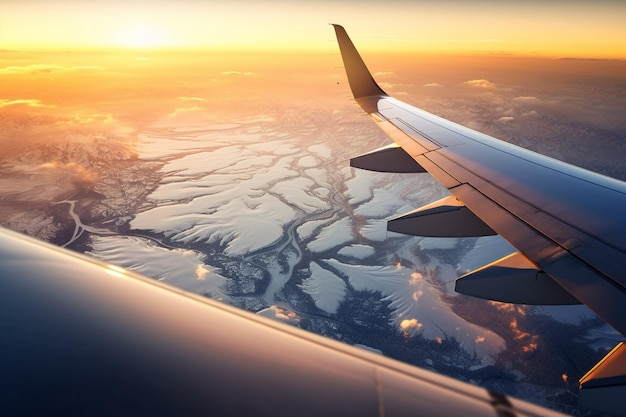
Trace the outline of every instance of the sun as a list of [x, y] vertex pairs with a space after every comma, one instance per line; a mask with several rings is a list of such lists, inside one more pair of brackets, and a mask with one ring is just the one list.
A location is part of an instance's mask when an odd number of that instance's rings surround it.
[[168, 39], [167, 35], [164, 31], [160, 30], [153, 26], [143, 24], [126, 27], [117, 32], [116, 39], [116, 44], [130, 48], [152, 48], [165, 47], [168, 43]]

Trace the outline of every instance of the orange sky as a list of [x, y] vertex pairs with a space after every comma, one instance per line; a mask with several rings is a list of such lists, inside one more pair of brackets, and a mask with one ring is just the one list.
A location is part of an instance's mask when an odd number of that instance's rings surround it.
[[[4, 4], [0, 20], [0, 125], [0, 139], [4, 153], [22, 151], [28, 143], [74, 134], [130, 137], [142, 128], [174, 115], [184, 123], [211, 123], [258, 114], [259, 109], [277, 110], [282, 105], [299, 110], [354, 108], [333, 30], [328, 21], [343, 23], [372, 71], [385, 90], [434, 113], [447, 109], [429, 105], [467, 94], [467, 80], [486, 80], [497, 85], [541, 87], [569, 80], [573, 86], [600, 81], [607, 88], [588, 87], [596, 99], [587, 97], [583, 108], [601, 110], [601, 126], [623, 127], [623, 101], [619, 101], [626, 57], [623, 40], [626, 27], [622, 22], [626, 3], [604, 0], [595, 8], [576, 1], [550, 3], [548, 7], [537, 1], [519, 5], [485, 0], [481, 3], [446, 0], [438, 2], [394, 0], [382, 8], [374, 0], [298, 2], [216, 2], [195, 0], [87, 1], [55, 1], [27, 0]], [[473, 111], [441, 114], [460, 123], [474, 122]], [[539, 57], [621, 58], [615, 61], [535, 59]], [[613, 111], [606, 111], [606, 100], [612, 100]], [[519, 95], [530, 96], [538, 93], [530, 91]], [[109, 48], [104, 54], [98, 48]], [[202, 52], [187, 49], [203, 48]]]
[[561, 57], [626, 58], [626, 2], [609, 0], [586, 2], [574, 0], [545, 2], [536, 0], [514, 2], [445, 0], [441, 1], [411, 1], [395, 0], [383, 3], [369, 0], [353, 1], [210, 1], [189, 0], [89, 1], [25, 0], [3, 4], [0, 19], [0, 37], [4, 49], [27, 48], [152, 48], [156, 47], [183, 48], [328, 50], [334, 35], [326, 23], [342, 23], [354, 38], [359, 39], [361, 48], [442, 53], [499, 53]]

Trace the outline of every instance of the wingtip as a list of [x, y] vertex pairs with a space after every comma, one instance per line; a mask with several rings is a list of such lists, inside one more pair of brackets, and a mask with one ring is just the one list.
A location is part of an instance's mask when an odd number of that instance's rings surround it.
[[350, 86], [355, 99], [371, 96], [384, 96], [386, 94], [378, 85], [371, 75], [369, 71], [351, 40], [345, 29], [340, 24], [332, 24], [334, 28]]

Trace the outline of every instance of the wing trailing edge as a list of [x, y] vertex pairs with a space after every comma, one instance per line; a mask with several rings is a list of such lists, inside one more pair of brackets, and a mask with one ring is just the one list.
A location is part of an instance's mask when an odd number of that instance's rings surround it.
[[391, 144], [386, 146], [350, 159], [350, 167], [379, 172], [396, 173], [421, 173], [428, 172], [402, 148], [396, 144]]
[[539, 305], [561, 305], [580, 304], [580, 302], [537, 267], [521, 253], [516, 252], [500, 259], [490, 264], [477, 269], [457, 278], [455, 285], [455, 290], [460, 293], [480, 298], [509, 303]]
[[494, 231], [454, 196], [448, 196], [413, 211], [388, 220], [387, 230], [410, 235], [430, 237], [471, 237], [496, 235]]

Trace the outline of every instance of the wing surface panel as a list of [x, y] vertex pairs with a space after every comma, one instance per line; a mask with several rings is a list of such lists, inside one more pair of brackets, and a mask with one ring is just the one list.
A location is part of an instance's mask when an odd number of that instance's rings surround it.
[[[449, 144], [428, 152], [421, 152], [413, 158], [473, 210], [476, 210], [469, 197], [462, 198], [456, 187], [461, 184], [471, 184], [473, 192], [479, 193], [496, 203], [501, 213], [487, 211], [479, 215], [486, 222], [516, 247], [525, 246], [529, 238], [521, 228], [530, 227], [549, 239], [542, 244], [536, 242], [531, 245], [537, 255], [528, 257], [541, 266], [546, 250], [555, 252], [560, 246], [579, 258], [582, 262], [594, 266], [595, 275], [600, 274], [600, 279], [612, 279], [618, 284], [621, 292], [626, 285], [626, 277], [622, 272], [626, 267], [624, 259], [626, 225], [614, 220], [621, 218], [626, 199], [623, 183], [584, 171], [549, 158], [542, 158], [538, 155], [506, 143], [500, 145], [494, 139], [473, 131], [458, 132], [451, 129], [465, 129], [455, 124], [449, 123], [439, 128]], [[423, 142], [430, 139], [413, 128], [414, 135], [403, 126], [397, 126], [403, 134], [395, 134], [401, 147], [411, 140], [416, 140], [423, 149]], [[520, 220], [513, 228], [509, 223], [500, 221], [501, 227], [490, 224], [507, 213]], [[427, 121], [429, 136], [437, 136], [438, 117], [433, 117], [434, 121]], [[424, 119], [427, 113], [420, 111], [420, 115], [412, 119], [414, 123]], [[377, 114], [377, 118], [385, 117], [386, 110]], [[389, 123], [396, 126], [398, 119], [390, 119]]]
[[204, 416], [248, 415], [263, 416], [286, 415], [312, 416], [381, 415], [464, 415], [492, 416], [500, 412], [522, 416], [561, 415], [536, 406], [511, 399], [504, 409], [494, 405], [489, 391], [328, 339], [164, 284], [160, 282], [0, 228], [0, 330], [2, 334], [0, 364], [3, 378], [0, 415], [40, 415], [61, 414], [65, 416], [99, 415]]
[[[385, 118], [392, 124], [432, 152], [425, 152], [428, 158], [461, 183], [475, 183], [477, 178], [515, 195], [516, 199], [524, 202], [585, 232], [622, 251], [626, 251], [626, 223], [614, 221], [621, 217], [626, 203], [626, 186], [621, 182], [586, 171], [523, 149], [451, 123], [439, 125], [440, 118], [433, 115], [428, 119], [428, 113], [421, 111], [419, 116], [401, 119], [387, 118], [387, 111], [381, 111], [378, 116]], [[433, 145], [425, 147], [423, 141], [431, 141]]]

